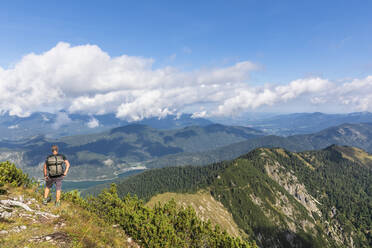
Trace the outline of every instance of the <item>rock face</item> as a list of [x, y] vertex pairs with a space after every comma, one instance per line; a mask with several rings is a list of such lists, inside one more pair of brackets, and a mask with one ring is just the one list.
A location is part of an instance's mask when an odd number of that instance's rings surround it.
[[295, 176], [293, 172], [285, 172], [284, 168], [278, 161], [272, 161], [267, 163], [265, 166], [266, 172], [270, 177], [289, 192], [297, 200], [308, 210], [309, 214], [313, 214], [311, 213], [314, 212], [321, 216], [321, 212], [318, 208], [319, 202], [312, 196], [308, 193], [304, 185], [300, 183], [296, 176]]
[[[333, 206], [329, 211], [328, 215], [331, 221], [327, 221], [322, 218], [322, 212], [320, 209], [322, 205], [319, 200], [310, 194], [303, 183], [299, 180], [294, 171], [289, 169], [273, 157], [281, 156], [289, 158], [286, 151], [280, 148], [268, 149], [262, 148], [260, 155], [262, 159], [265, 163], [264, 167], [267, 175], [281, 186], [299, 202], [307, 211], [313, 222], [306, 221], [302, 223], [302, 227], [312, 229], [316, 226], [313, 224], [320, 221], [314, 218], [315, 213], [323, 222], [324, 233], [333, 239], [338, 246], [355, 247], [354, 241], [352, 235], [348, 235], [344, 232], [344, 228], [335, 217], [338, 213], [337, 207]], [[349, 157], [347, 154], [341, 154], [342, 157], [352, 161], [362, 161], [366, 163], [363, 166], [369, 165], [371, 158], [372, 157], [360, 149], [349, 147], [345, 147], [331, 146], [330, 149], [349, 153]], [[301, 154], [297, 153], [291, 153], [290, 155], [301, 161], [306, 166], [313, 170], [318, 166], [323, 166], [316, 159], [305, 153]], [[275, 204], [286, 216], [293, 218], [294, 214], [294, 210], [284, 195], [280, 195], [280, 199], [283, 204]], [[295, 226], [288, 223], [290, 230], [297, 232]], [[259, 205], [261, 200], [254, 198], [254, 202]], [[291, 235], [286, 236], [287, 241], [291, 243]], [[309, 163], [305, 158], [314, 161], [314, 164]], [[317, 232], [315, 228], [313, 232]]]

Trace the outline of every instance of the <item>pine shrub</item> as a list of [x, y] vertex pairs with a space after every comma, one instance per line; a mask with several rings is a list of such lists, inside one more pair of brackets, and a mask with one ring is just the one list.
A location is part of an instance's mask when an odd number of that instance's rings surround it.
[[34, 182], [27, 174], [23, 173], [23, 171], [15, 166], [14, 164], [9, 162], [10, 161], [6, 161], [4, 162], [0, 162], [0, 187], [6, 185], [4, 184], [9, 184], [16, 187], [23, 186], [27, 187], [31, 186]]

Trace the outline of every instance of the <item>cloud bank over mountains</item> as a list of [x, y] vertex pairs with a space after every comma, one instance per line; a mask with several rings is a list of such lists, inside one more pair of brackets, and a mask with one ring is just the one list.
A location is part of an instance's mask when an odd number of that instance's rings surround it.
[[[263, 106], [280, 105], [296, 99], [302, 99], [310, 105], [335, 104], [347, 105], [354, 110], [363, 111], [372, 110], [372, 75], [365, 78], [349, 80], [341, 83], [328, 80], [320, 77], [298, 79], [283, 85], [267, 84], [260, 86], [255, 85], [249, 80], [252, 72], [259, 70], [259, 66], [249, 61], [243, 61], [226, 67], [194, 70], [189, 72], [181, 71], [174, 67], [153, 68], [154, 59], [126, 55], [111, 57], [95, 45], [72, 46], [68, 43], [60, 42], [53, 48], [41, 54], [32, 53], [25, 56], [11, 68], [0, 68], [0, 112], [23, 117], [29, 116], [32, 112], [41, 111], [57, 113], [61, 110], [65, 110], [69, 113], [102, 114], [109, 113], [115, 113], [117, 117], [131, 121], [152, 117], [163, 117], [169, 114], [177, 114], [186, 110], [192, 109], [197, 117], [219, 116], [230, 115], [259, 108]], [[100, 124], [92, 119], [90, 123], [92, 127]], [[68, 116], [61, 116], [61, 120], [68, 121]]]

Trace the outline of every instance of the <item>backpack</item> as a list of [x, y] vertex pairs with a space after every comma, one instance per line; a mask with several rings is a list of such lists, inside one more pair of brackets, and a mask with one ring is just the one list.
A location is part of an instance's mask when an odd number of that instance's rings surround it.
[[64, 159], [62, 155], [52, 155], [48, 157], [46, 162], [48, 171], [50, 177], [57, 177], [63, 175], [64, 171], [63, 165], [64, 161]]

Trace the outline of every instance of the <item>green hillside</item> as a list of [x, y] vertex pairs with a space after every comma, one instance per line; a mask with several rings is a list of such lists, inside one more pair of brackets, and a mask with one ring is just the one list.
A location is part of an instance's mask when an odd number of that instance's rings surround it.
[[206, 190], [228, 210], [241, 230], [260, 245], [264, 247], [367, 247], [372, 245], [371, 227], [372, 223], [372, 190], [371, 186], [372, 178], [371, 155], [357, 148], [337, 146], [333, 145], [321, 150], [296, 153], [278, 148], [259, 148], [237, 159], [221, 163], [217, 163], [202, 167], [172, 167], [147, 171], [122, 181], [118, 185], [118, 195], [125, 195], [129, 192], [137, 194], [140, 198], [148, 200], [153, 196], [166, 192], [195, 193], [202, 189]]
[[41, 204], [42, 192], [32, 180], [13, 164], [6, 162], [0, 162], [0, 247], [72, 247], [76, 248], [87, 247], [140, 247], [173, 247], [177, 248], [192, 247], [251, 248], [256, 246], [237, 237], [230, 236], [221, 226], [212, 223], [208, 220], [203, 221], [197, 215], [193, 208], [186, 206], [179, 206], [173, 201], [168, 201], [163, 204], [156, 204], [151, 207], [146, 206], [135, 196], [128, 195], [121, 198], [117, 195], [117, 190], [115, 184], [95, 197], [82, 198], [77, 191], [68, 192], [63, 194], [61, 207], [57, 207], [50, 203], [45, 206]]

